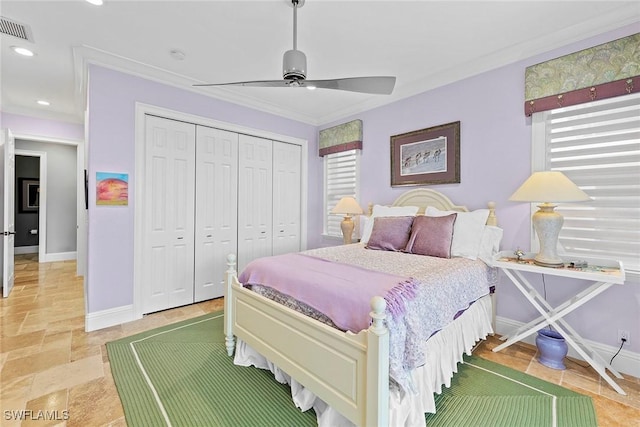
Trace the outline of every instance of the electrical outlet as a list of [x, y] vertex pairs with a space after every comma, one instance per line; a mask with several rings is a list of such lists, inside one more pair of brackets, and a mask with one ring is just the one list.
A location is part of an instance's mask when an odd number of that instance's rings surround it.
[[629, 331], [619, 329], [618, 332], [618, 343], [619, 343], [623, 340], [621, 339], [625, 339], [625, 344], [628, 345], [630, 344], [630, 335]]

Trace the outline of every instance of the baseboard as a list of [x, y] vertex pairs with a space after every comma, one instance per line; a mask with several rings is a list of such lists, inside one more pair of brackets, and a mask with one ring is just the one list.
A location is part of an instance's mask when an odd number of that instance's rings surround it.
[[89, 332], [129, 322], [137, 319], [134, 310], [133, 305], [126, 305], [128, 306], [123, 306], [91, 313], [87, 313], [85, 316], [85, 331]]
[[62, 261], [73, 260], [77, 259], [77, 251], [71, 252], [49, 253], [44, 253], [44, 260], [40, 260], [40, 262], [55, 262]]
[[[612, 365], [617, 370], [621, 373], [627, 374], [640, 379], [640, 354], [622, 349], [616, 357]], [[509, 333], [522, 326], [525, 323], [498, 316], [496, 319], [496, 334], [503, 335]], [[614, 347], [597, 342], [584, 339], [587, 344], [606, 361], [610, 361], [614, 354], [618, 351], [618, 347]], [[573, 348], [569, 347], [568, 356], [581, 360], [584, 360]], [[532, 334], [521, 341], [535, 345], [535, 334]]]
[[38, 253], [39, 251], [39, 247], [40, 246], [37, 245], [33, 246], [18, 246], [14, 247], [14, 254], [18, 255], [19, 254], [25, 254]]

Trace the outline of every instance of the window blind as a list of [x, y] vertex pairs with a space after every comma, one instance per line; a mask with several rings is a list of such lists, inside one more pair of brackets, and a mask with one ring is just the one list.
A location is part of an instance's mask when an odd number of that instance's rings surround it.
[[330, 213], [331, 209], [337, 204], [342, 197], [351, 196], [357, 199], [359, 191], [359, 157], [360, 150], [353, 149], [324, 156], [325, 195], [324, 200], [324, 234], [329, 236], [342, 237], [342, 232], [340, 226], [343, 216]]
[[536, 155], [536, 133], [534, 129], [534, 159], [543, 157], [541, 169], [533, 167], [537, 170], [556, 170], [561, 171], [591, 197], [591, 201], [569, 204], [560, 204], [556, 210], [564, 216], [564, 224], [559, 237], [559, 248], [563, 248], [566, 253], [577, 256], [619, 259], [628, 271], [640, 272], [640, 95], [634, 94], [601, 101], [553, 110], [541, 113], [544, 130], [537, 135], [544, 134], [544, 156]]

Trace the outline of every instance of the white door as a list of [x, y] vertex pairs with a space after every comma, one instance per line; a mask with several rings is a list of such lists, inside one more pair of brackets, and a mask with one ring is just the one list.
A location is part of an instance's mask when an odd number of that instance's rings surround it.
[[274, 141], [273, 148], [273, 255], [300, 251], [301, 204], [301, 147], [297, 145]]
[[227, 254], [237, 252], [237, 175], [238, 153], [238, 134], [231, 132], [200, 126], [196, 127], [196, 192], [195, 255], [195, 302], [223, 296]]
[[238, 203], [238, 268], [240, 272], [247, 263], [256, 258], [267, 256], [272, 254], [272, 141], [257, 137], [245, 135], [239, 135]]
[[3, 190], [3, 197], [0, 197], [0, 211], [3, 215], [2, 242], [0, 255], [2, 259], [1, 269], [3, 297], [8, 297], [14, 284], [14, 254], [15, 224], [14, 219], [15, 213], [14, 209], [15, 191], [15, 143], [12, 133], [7, 129], [2, 129], [0, 137], [0, 186]]
[[195, 133], [195, 125], [147, 115], [145, 123], [145, 160], [144, 219], [144, 279], [142, 285], [142, 301], [143, 313], [147, 313], [193, 303], [194, 299], [194, 263]]

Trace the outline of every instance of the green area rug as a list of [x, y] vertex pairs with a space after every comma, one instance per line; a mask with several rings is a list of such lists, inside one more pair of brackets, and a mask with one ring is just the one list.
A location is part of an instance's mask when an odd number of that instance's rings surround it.
[[[107, 348], [114, 380], [123, 405], [128, 426], [238, 426], [316, 426], [316, 417], [314, 411], [300, 412], [291, 401], [289, 386], [277, 383], [270, 372], [259, 369], [234, 366], [227, 353], [224, 344], [222, 313], [213, 313], [108, 343]], [[437, 414], [427, 416], [427, 426], [511, 426], [572, 426], [581, 427], [596, 426], [594, 409], [590, 398], [483, 359], [470, 356], [451, 382], [453, 386], [436, 397]]]

